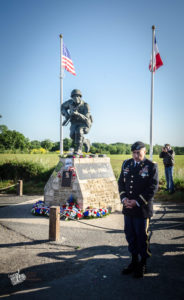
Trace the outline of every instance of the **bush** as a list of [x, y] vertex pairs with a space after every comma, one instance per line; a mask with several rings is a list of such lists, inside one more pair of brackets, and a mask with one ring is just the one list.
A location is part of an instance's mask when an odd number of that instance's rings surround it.
[[24, 162], [13, 161], [9, 162], [6, 162], [1, 165], [0, 166], [0, 180], [14, 180], [15, 182], [20, 179], [24, 180], [25, 181], [34, 180], [38, 181], [39, 180], [48, 180], [49, 177], [53, 171], [54, 168], [53, 168], [49, 170], [45, 169], [41, 164], [33, 162], [26, 161]]
[[174, 185], [176, 190], [184, 191], [184, 180], [179, 178], [174, 178]]
[[46, 154], [47, 152], [47, 150], [43, 148], [35, 148], [31, 150], [30, 154]]

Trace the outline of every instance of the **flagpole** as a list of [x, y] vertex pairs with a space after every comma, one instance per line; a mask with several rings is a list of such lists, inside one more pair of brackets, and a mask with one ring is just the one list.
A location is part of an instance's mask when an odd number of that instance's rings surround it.
[[63, 155], [63, 125], [62, 127], [63, 120], [61, 112], [61, 106], [63, 102], [63, 72], [62, 63], [63, 47], [63, 38], [61, 34], [60, 35], [60, 155]]
[[150, 159], [152, 162], [153, 158], [153, 109], [154, 93], [154, 49], [155, 33], [155, 27], [153, 24], [152, 29], [152, 60], [151, 77], [151, 101], [150, 118]]

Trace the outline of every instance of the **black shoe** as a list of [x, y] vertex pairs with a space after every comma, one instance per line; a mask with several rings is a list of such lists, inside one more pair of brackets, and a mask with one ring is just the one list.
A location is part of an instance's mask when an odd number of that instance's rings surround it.
[[145, 264], [141, 262], [140, 262], [134, 272], [134, 273], [133, 277], [136, 278], [143, 278], [145, 273], [146, 273], [147, 269], [146, 268], [146, 264]]
[[133, 273], [137, 268], [138, 264], [138, 262], [134, 263], [136, 262], [131, 262], [127, 267], [122, 270], [121, 274], [126, 275]]

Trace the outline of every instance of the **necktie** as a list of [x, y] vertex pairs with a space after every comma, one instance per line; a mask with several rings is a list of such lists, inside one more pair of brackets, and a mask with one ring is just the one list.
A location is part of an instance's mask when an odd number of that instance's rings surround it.
[[136, 168], [140, 165], [136, 162], [134, 167]]

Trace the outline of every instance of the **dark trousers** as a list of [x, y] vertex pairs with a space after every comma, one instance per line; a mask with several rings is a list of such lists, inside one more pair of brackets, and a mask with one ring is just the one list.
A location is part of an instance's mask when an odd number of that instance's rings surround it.
[[145, 259], [151, 256], [151, 253], [149, 247], [148, 232], [149, 222], [149, 218], [146, 219], [142, 218], [138, 218], [124, 215], [124, 224], [125, 224], [124, 228], [126, 239], [128, 243], [128, 248], [129, 252], [133, 255], [140, 255], [142, 259]]

